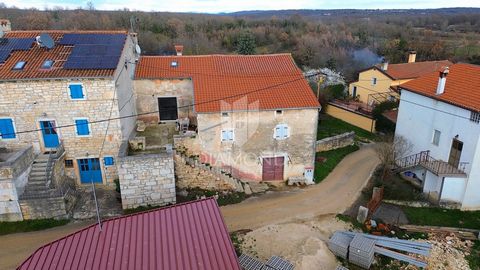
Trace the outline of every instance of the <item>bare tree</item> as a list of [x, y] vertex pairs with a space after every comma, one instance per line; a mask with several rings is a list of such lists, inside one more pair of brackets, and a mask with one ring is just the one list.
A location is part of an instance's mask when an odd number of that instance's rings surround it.
[[405, 137], [401, 136], [385, 136], [382, 141], [375, 144], [374, 148], [381, 163], [383, 167], [382, 180], [384, 179], [388, 171], [394, 164], [396, 160], [403, 157], [407, 155], [411, 152], [413, 146]]

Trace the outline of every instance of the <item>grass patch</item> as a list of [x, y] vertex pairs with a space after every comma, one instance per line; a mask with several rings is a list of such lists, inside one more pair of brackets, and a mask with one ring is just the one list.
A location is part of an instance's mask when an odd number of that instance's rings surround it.
[[356, 218], [346, 215], [342, 214], [338, 214], [337, 213], [336, 218], [342, 221], [347, 223], [351, 223], [354, 228], [357, 229], [361, 230], [365, 232], [366, 230], [365, 226], [361, 223], [356, 220]]
[[[327, 177], [329, 173], [333, 170], [344, 157], [349, 154], [358, 150], [360, 148], [356, 145], [349, 146], [333, 150], [322, 152], [317, 153], [316, 155], [315, 170], [314, 175], [316, 184], [320, 182]], [[320, 161], [321, 158], [324, 161]]]
[[465, 257], [468, 262], [471, 269], [474, 270], [479, 270], [480, 268], [480, 240], [478, 240], [474, 242], [474, 246], [472, 247], [470, 255], [469, 255]]
[[154, 209], [170, 206], [170, 203], [169, 205], [157, 206], [149, 205], [145, 206], [141, 206], [134, 208], [128, 209], [124, 209], [123, 212], [126, 215], [142, 212]]
[[198, 188], [193, 188], [191, 189], [186, 189], [188, 195], [186, 196], [177, 195], [177, 203], [192, 201], [203, 196], [208, 197], [218, 196], [217, 203], [221, 206], [238, 203], [246, 199], [247, 197], [246, 193], [234, 192], [229, 192], [227, 193], [219, 191], [215, 191], [205, 190]]
[[319, 123], [317, 131], [317, 140], [341, 134], [347, 132], [354, 131], [356, 135], [356, 139], [363, 141], [364, 139], [373, 140], [376, 138], [376, 135], [372, 133], [350, 124], [339, 119], [333, 117], [326, 114], [320, 114], [319, 119]]
[[37, 231], [46, 229], [54, 227], [66, 225], [70, 221], [67, 219], [62, 219], [58, 220], [54, 219], [39, 219], [37, 220], [28, 220], [12, 222], [0, 222], [0, 235], [4, 235], [8, 234], [24, 232]]
[[480, 211], [463, 211], [456, 209], [428, 208], [401, 207], [403, 210], [411, 224], [419, 225], [432, 226], [457, 227], [461, 228], [478, 229], [480, 226]]

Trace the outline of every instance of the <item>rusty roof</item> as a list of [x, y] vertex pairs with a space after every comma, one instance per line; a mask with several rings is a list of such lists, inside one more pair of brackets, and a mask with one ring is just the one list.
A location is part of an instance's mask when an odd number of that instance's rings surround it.
[[136, 79], [160, 79], [191, 78], [194, 86], [195, 110], [199, 112], [215, 112], [227, 110], [260, 110], [298, 108], [318, 108], [320, 105], [300, 70], [295, 64], [290, 54], [273, 54], [269, 55], [214, 55], [192, 56], [142, 56], [136, 68]]
[[[43, 33], [49, 34], [55, 42], [55, 47], [51, 50], [34, 45], [28, 50], [22, 51], [13, 51], [3, 64], [0, 64], [0, 80], [14, 80], [37, 79], [71, 78], [82, 77], [112, 77], [115, 71], [114, 69], [64, 69], [63, 66], [74, 46], [67, 46], [58, 44], [58, 41], [62, 38], [64, 34], [74, 33], [85, 34], [123, 34], [127, 35], [127, 31], [64, 31], [54, 30], [52, 31], [10, 31], [5, 33], [4, 38], [34, 38]], [[54, 60], [53, 68], [47, 70], [40, 68], [45, 60]], [[25, 61], [26, 63], [23, 70], [11, 70], [18, 61]]]
[[22, 270], [31, 269], [39, 270], [46, 269], [81, 269], [102, 270], [141, 269], [216, 270], [240, 270], [238, 260], [215, 198], [210, 198], [116, 218], [104, 221], [102, 232], [95, 224], [41, 247], [36, 251], [16, 269]]
[[436, 93], [439, 77], [439, 72], [432, 72], [429, 74], [400, 85], [400, 88], [406, 90], [420, 94], [441, 101], [470, 110], [476, 111], [480, 111], [480, 66], [469, 64], [454, 64], [449, 67], [449, 73], [446, 78], [445, 90], [444, 93], [437, 95]]

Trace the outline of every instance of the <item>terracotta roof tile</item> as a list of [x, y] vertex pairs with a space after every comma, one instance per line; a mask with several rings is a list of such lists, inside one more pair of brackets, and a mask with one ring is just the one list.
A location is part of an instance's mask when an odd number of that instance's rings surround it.
[[[72, 50], [73, 46], [67, 46], [56, 44], [54, 48], [50, 50], [33, 45], [29, 50], [23, 51], [13, 51], [4, 63], [0, 65], [0, 80], [43, 79], [49, 78], [92, 77], [112, 77], [115, 71], [114, 69], [85, 69], [81, 70], [67, 69], [62, 68]], [[4, 38], [34, 38], [42, 33], [47, 33], [53, 38], [56, 43], [67, 33], [80, 33], [103, 34], [117, 34], [122, 33], [126, 35], [127, 31], [13, 31], [5, 33]], [[54, 64], [52, 68], [48, 70], [41, 69], [41, 66], [45, 60], [55, 60]], [[12, 70], [13, 66], [19, 61], [26, 61], [24, 69], [20, 71]]]
[[428, 74], [434, 71], [438, 71], [443, 68], [452, 65], [451, 61], [445, 60], [439, 61], [429, 61], [408, 63], [394, 64], [389, 64], [387, 70], [383, 71], [395, 80], [404, 79], [408, 79], [417, 78], [424, 75]]
[[240, 270], [238, 260], [228, 232], [215, 199], [210, 198], [136, 214], [116, 218], [104, 221], [100, 232], [97, 223], [44, 246], [37, 250], [16, 269], [22, 270], [63, 269], [121, 270], [134, 269], [169, 269], [188, 270], [192, 269], [217, 270]]
[[[302, 73], [295, 64], [290, 54], [277, 54], [273, 55], [258, 55], [252, 56], [230, 55], [180, 56], [142, 56], [136, 68], [136, 79], [152, 79], [191, 78], [194, 84], [195, 110], [199, 112], [216, 112], [224, 110], [263, 110], [285, 108], [292, 108], [319, 107], [320, 105], [308, 84], [304, 78]], [[172, 67], [173, 60], [177, 63], [177, 67]]]
[[461, 107], [471, 110], [480, 111], [480, 66], [468, 64], [454, 64], [449, 67], [449, 73], [446, 78], [445, 90], [443, 94], [437, 95], [436, 92], [439, 76], [439, 72], [434, 72], [403, 84], [400, 87], [407, 90], [442, 101]]

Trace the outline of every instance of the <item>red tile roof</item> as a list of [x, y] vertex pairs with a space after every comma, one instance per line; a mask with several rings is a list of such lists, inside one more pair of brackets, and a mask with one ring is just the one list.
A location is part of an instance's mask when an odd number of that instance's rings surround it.
[[[191, 78], [194, 86], [195, 108], [196, 112], [216, 112], [224, 110], [262, 110], [292, 108], [316, 108], [320, 105], [300, 70], [295, 64], [290, 54], [276, 54], [272, 55], [257, 55], [253, 56], [233, 55], [178, 56], [142, 56], [136, 68], [136, 79], [158, 79]], [[234, 105], [230, 108], [223, 107], [225, 103]], [[172, 61], [176, 61], [177, 67], [171, 67]]]
[[480, 66], [468, 64], [454, 64], [449, 67], [449, 73], [446, 78], [445, 90], [443, 94], [437, 95], [436, 92], [439, 76], [439, 72], [434, 72], [416, 79], [400, 85], [401, 88], [410, 91], [448, 103], [467, 109], [476, 111], [480, 111]]
[[238, 260], [226, 227], [215, 199], [210, 198], [155, 210], [103, 221], [103, 230], [99, 231], [97, 223], [44, 246], [35, 251], [32, 255], [17, 268], [22, 270], [31, 269], [39, 270], [44, 269], [84, 269], [101, 270], [142, 269], [189, 270], [193, 269], [218, 270], [240, 270]]
[[[71, 33], [113, 34], [123, 33], [127, 35], [127, 31], [12, 31], [5, 33], [4, 38], [34, 38], [42, 33], [48, 33], [54, 40], [56, 44], [54, 48], [50, 50], [33, 45], [29, 50], [23, 51], [13, 51], [4, 63], [0, 65], [0, 80], [38, 79], [49, 78], [102, 77], [110, 77], [114, 75], [115, 70], [111, 69], [86, 69], [81, 70], [67, 69], [63, 69], [63, 65], [67, 59], [72, 50], [73, 46], [66, 46], [57, 44], [64, 34]], [[42, 70], [41, 67], [45, 60], [55, 60], [54, 64], [52, 68], [48, 70]], [[12, 70], [13, 66], [19, 61], [25, 61], [26, 65], [22, 71]]]
[[438, 71], [443, 68], [452, 65], [451, 61], [445, 60], [439, 61], [429, 61], [408, 63], [394, 64], [389, 64], [387, 70], [385, 71], [388, 75], [396, 80], [403, 79], [408, 79], [417, 78], [424, 75], [428, 74], [434, 71]]

